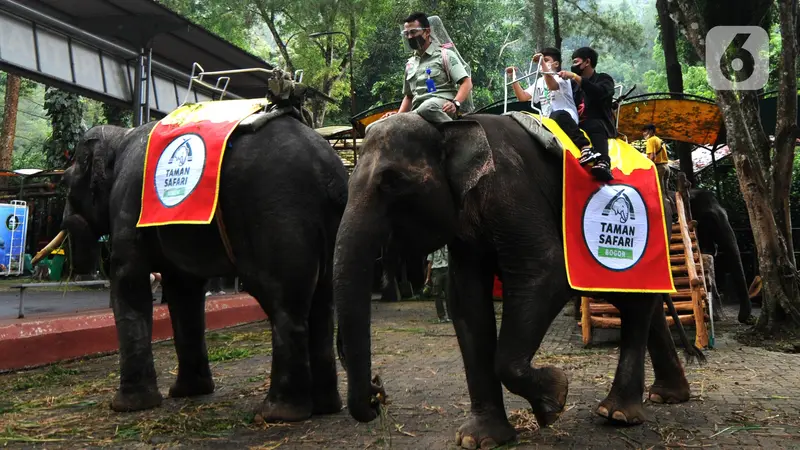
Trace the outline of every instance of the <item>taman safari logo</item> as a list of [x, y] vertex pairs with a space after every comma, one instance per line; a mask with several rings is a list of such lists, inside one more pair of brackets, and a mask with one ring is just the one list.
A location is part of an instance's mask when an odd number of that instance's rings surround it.
[[608, 269], [622, 271], [629, 269], [638, 263], [646, 248], [649, 226], [645, 204], [639, 192], [631, 186], [622, 184], [601, 186], [590, 198], [584, 210], [582, 219], [584, 240], [592, 256], [602, 265]]
[[172, 207], [180, 203], [187, 198], [196, 187], [202, 177], [206, 155], [205, 143], [199, 135], [191, 133], [179, 136], [169, 143], [161, 154], [157, 163], [155, 177], [155, 185], [157, 196], [164, 206]]

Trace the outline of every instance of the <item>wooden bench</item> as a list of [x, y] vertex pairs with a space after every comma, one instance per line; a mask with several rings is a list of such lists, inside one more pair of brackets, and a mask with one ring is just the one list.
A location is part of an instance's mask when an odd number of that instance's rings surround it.
[[108, 280], [87, 280], [85, 281], [81, 281], [64, 283], [60, 282], [30, 283], [24, 283], [11, 286], [9, 287], [21, 290], [20, 291], [19, 298], [19, 309], [18, 318], [24, 318], [24, 298], [25, 290], [29, 288], [46, 287], [73, 286], [83, 287], [90, 286], [99, 286], [103, 285], [107, 286], [110, 285]]

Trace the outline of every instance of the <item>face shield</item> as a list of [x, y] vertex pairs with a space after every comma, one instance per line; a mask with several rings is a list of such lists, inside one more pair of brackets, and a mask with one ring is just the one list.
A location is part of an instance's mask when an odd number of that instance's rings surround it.
[[404, 45], [405, 51], [410, 52], [415, 51], [423, 47], [426, 41], [424, 36], [425, 28], [412, 28], [408, 29], [402, 28], [400, 32]]

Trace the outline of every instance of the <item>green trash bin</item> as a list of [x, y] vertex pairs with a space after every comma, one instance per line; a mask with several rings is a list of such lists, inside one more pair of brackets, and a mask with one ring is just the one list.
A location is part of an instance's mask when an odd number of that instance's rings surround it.
[[63, 249], [57, 249], [51, 252], [51, 257], [49, 261], [50, 275], [50, 281], [59, 281], [62, 275], [63, 267], [65, 260], [65, 254]]

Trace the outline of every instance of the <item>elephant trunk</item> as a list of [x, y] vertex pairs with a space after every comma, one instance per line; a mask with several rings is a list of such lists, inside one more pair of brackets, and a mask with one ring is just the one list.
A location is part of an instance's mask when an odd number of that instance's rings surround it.
[[739, 313], [737, 318], [740, 323], [748, 323], [752, 314], [752, 305], [741, 259], [741, 255], [739, 250], [734, 231], [726, 217], [722, 217], [718, 222], [720, 232], [716, 237], [719, 252], [718, 256], [727, 266], [728, 271], [731, 275], [735, 295], [739, 302]]
[[77, 274], [86, 274], [90, 272], [99, 254], [98, 236], [93, 232], [92, 228], [85, 218], [76, 214], [71, 214], [63, 219], [62, 226], [69, 235], [71, 243], [69, 250], [69, 258], [71, 262], [73, 271]]
[[371, 379], [371, 340], [370, 336], [371, 294], [375, 257], [379, 252], [381, 245], [388, 237], [388, 223], [384, 209], [373, 202], [352, 201], [347, 207], [343, 216], [337, 236], [333, 272], [334, 298], [338, 323], [337, 343], [340, 359], [347, 372], [348, 386], [348, 409], [353, 418], [362, 422], [368, 422], [377, 418], [379, 402], [385, 394], [379, 382]]

